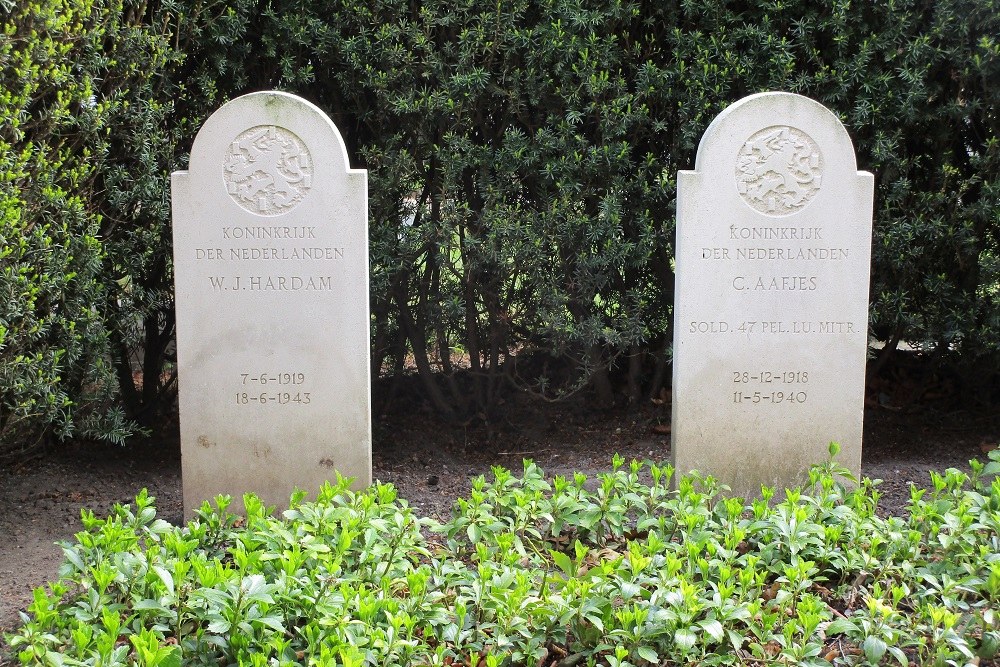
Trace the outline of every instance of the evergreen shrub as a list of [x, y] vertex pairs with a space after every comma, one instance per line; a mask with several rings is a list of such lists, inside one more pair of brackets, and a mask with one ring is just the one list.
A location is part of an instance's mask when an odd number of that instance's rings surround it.
[[170, 246], [169, 173], [180, 165], [201, 122], [219, 101], [216, 78], [240, 84], [217, 55], [228, 48], [220, 35], [241, 29], [234, 8], [246, 10], [246, 3], [188, 11], [175, 4], [140, 3], [129, 0], [42, 0], [13, 4], [0, 12], [0, 118], [0, 212], [0, 295], [0, 451], [21, 451], [52, 438], [82, 437], [121, 441], [169, 409], [176, 384], [172, 370], [173, 308]]
[[99, 91], [98, 73], [103, 67], [106, 14], [87, 1], [40, 0], [13, 4], [4, 18], [0, 38], [0, 220], [0, 443], [20, 439], [22, 447], [48, 431], [62, 437], [99, 432], [118, 440], [125, 432], [121, 413], [114, 408], [115, 382], [110, 362], [108, 330], [98, 307], [105, 299], [101, 273], [106, 254], [98, 236], [101, 222], [92, 199], [101, 161], [108, 144], [108, 108]]
[[860, 168], [874, 171], [877, 180], [871, 331], [884, 345], [883, 365], [903, 341], [928, 352], [938, 364], [958, 359], [969, 388], [978, 391], [1000, 370], [1000, 60], [1000, 8], [993, 0], [732, 2], [719, 0], [647, 3], [564, 0], [486, 4], [472, 0], [411, 3], [400, 0], [317, 2], [273, 3], [260, 19], [267, 52], [284, 83], [332, 112], [371, 177], [373, 339], [375, 366], [397, 376], [411, 363], [424, 380], [425, 395], [444, 415], [488, 414], [506, 385], [554, 398], [588, 385], [601, 403], [637, 402], [663, 388], [670, 354], [675, 180], [677, 169], [692, 168], [697, 144], [708, 123], [725, 107], [745, 95], [766, 90], [787, 90], [815, 98], [837, 113], [854, 139]]
[[119, 0], [34, 0], [2, 5], [2, 168], [4, 309], [0, 327], [0, 442], [23, 444], [43, 435], [90, 434], [119, 440], [133, 425], [153, 423], [174, 397], [172, 287], [169, 240], [169, 172], [185, 166], [186, 152], [205, 117], [227, 99], [252, 89], [279, 88], [304, 95], [330, 113], [348, 141], [353, 164], [370, 169], [373, 372], [399, 378], [416, 368], [427, 400], [444, 416], [490, 418], [506, 392], [518, 387], [552, 400], [586, 388], [599, 403], [640, 405], [668, 382], [672, 332], [674, 202], [676, 170], [690, 168], [704, 127], [727, 105], [752, 92], [782, 89], [814, 97], [839, 115], [856, 143], [859, 167], [877, 174], [871, 333], [885, 344], [874, 373], [908, 342], [941, 363], [954, 362], [971, 394], [987, 402], [1000, 367], [1000, 12], [996, 0], [790, 1], [785, 2], [526, 0], [489, 4], [473, 1], [242, 0], [226, 3]]

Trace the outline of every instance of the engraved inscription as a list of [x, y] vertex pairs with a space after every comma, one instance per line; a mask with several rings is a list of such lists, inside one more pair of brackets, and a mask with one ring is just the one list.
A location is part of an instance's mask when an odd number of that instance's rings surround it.
[[746, 392], [738, 391], [733, 393], [733, 402], [739, 404], [752, 405], [765, 404], [769, 403], [774, 405], [781, 404], [792, 405], [805, 403], [808, 397], [807, 393], [802, 391], [796, 392], [786, 392], [780, 391], [764, 392], [758, 391], [752, 392]]
[[267, 405], [284, 406], [304, 406], [312, 403], [312, 392], [302, 390], [308, 387], [308, 378], [304, 372], [288, 371], [266, 371], [252, 373], [248, 372], [240, 373], [240, 389], [234, 393], [235, 404], [239, 406], [263, 406]]
[[743, 371], [732, 371], [733, 375], [733, 382], [737, 384], [745, 384], [753, 382], [759, 382], [765, 384], [804, 384], [808, 382], [808, 371], [800, 370], [774, 370], [770, 371], [766, 370], [747, 370]]
[[[774, 385], [807, 385], [809, 381], [809, 372], [805, 370], [780, 370], [751, 369], [740, 371], [731, 371], [733, 383], [741, 387], [732, 394], [734, 403], [748, 406], [769, 404], [774, 405], [782, 404], [791, 406], [804, 403], [808, 400], [808, 392], [800, 390], [797, 386], [784, 389], [775, 389]], [[749, 384], [768, 385], [754, 391], [743, 390], [744, 386]]]
[[304, 383], [306, 379], [305, 373], [299, 372], [291, 372], [269, 373], [265, 372], [252, 374], [248, 373], [241, 373], [240, 376], [243, 385], [252, 384], [258, 384], [264, 386], [269, 384], [276, 385], [300, 385]]
[[701, 252], [701, 259], [714, 260], [729, 260], [734, 259], [742, 261], [748, 260], [773, 261], [845, 261], [849, 259], [850, 248], [816, 248], [760, 247], [739, 247], [732, 249], [725, 247], [702, 247]]
[[264, 405], [268, 404], [287, 405], [308, 405], [311, 401], [311, 396], [310, 392], [262, 392], [258, 393], [240, 392], [236, 392], [235, 399], [237, 405]]
[[274, 276], [220, 276], [212, 275], [208, 277], [212, 290], [217, 292], [244, 291], [333, 291], [335, 286], [332, 276], [300, 276], [296, 275]]
[[687, 334], [741, 334], [749, 336], [759, 334], [821, 334], [825, 335], [852, 334], [865, 330], [861, 326], [849, 321], [819, 321], [799, 320], [797, 321], [741, 321], [737, 322], [721, 321], [690, 321], [687, 328]]
[[[737, 242], [728, 246], [704, 246], [700, 248], [700, 259], [715, 262], [741, 262], [749, 268], [748, 262], [770, 263], [793, 262], [824, 263], [849, 261], [851, 248], [824, 245], [824, 229], [819, 226], [746, 226], [730, 225], [728, 229], [728, 240]], [[734, 291], [746, 293], [757, 292], [815, 291], [821, 289], [821, 277], [815, 268], [801, 266], [779, 265], [786, 270], [794, 270], [797, 275], [735, 275], [727, 281]], [[781, 242], [772, 246], [767, 241]]]
[[271, 125], [254, 127], [242, 133], [233, 140], [225, 157], [223, 169], [227, 190], [234, 200], [246, 210], [259, 215], [272, 216], [283, 214], [295, 207], [306, 195], [311, 187], [312, 169], [309, 152], [300, 138], [285, 128]]
[[759, 212], [775, 216], [787, 215], [799, 211], [811, 201], [820, 188], [822, 180], [822, 155], [816, 143], [803, 131], [787, 126], [776, 126], [763, 129], [748, 138], [738, 153], [735, 172], [737, 187], [745, 202]]
[[310, 260], [333, 260], [344, 259], [345, 249], [341, 247], [306, 247], [280, 248], [266, 247], [236, 248], [230, 247], [227, 252], [222, 248], [195, 248], [195, 260], [234, 261], [277, 260], [299, 261]]
[[818, 276], [780, 276], [776, 277], [750, 276], [735, 276], [732, 282], [733, 289], [737, 291], [815, 291], [818, 287]]
[[822, 227], [815, 226], [809, 227], [752, 227], [731, 225], [729, 229], [731, 240], [823, 240], [822, 236], [823, 232]]

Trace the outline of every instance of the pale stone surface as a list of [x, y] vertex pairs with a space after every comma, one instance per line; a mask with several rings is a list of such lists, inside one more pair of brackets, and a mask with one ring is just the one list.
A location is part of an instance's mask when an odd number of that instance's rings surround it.
[[252, 93], [227, 103], [206, 121], [193, 144], [189, 171], [173, 173], [172, 194], [184, 509], [189, 516], [203, 501], [221, 493], [233, 495], [239, 508], [243, 493], [255, 492], [268, 504], [284, 507], [296, 486], [314, 496], [321, 483], [339, 472], [362, 486], [371, 482], [367, 172], [350, 168], [345, 145], [335, 125], [313, 104], [283, 92]]
[[860, 472], [874, 181], [872, 174], [858, 171], [851, 139], [835, 115], [816, 101], [798, 95], [771, 92], [749, 96], [725, 109], [709, 126], [699, 146], [694, 171], [679, 171], [678, 183], [672, 445], [672, 461], [680, 474], [695, 469], [720, 479], [740, 495], [758, 495], [761, 484], [790, 486], [803, 480], [810, 464], [825, 461], [830, 440], [843, 445], [839, 460], [856, 474]]

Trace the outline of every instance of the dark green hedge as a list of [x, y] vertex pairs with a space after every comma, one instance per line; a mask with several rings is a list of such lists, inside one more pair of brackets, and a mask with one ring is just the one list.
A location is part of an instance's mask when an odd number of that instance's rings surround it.
[[[710, 120], [731, 102], [757, 91], [783, 89], [811, 96], [837, 112], [854, 138], [861, 168], [877, 173], [871, 332], [886, 344], [885, 361], [902, 341], [917, 345], [938, 357], [954, 356], [972, 381], [990, 376], [1000, 365], [1000, 118], [1000, 9], [995, 2], [944, 0], [937, 2], [502, 2], [466, 2], [298, 2], [269, 6], [255, 25], [279, 78], [267, 80], [310, 97], [334, 114], [353, 144], [356, 158], [372, 171], [374, 354], [377, 366], [397, 375], [411, 359], [424, 379], [428, 397], [445, 413], [465, 414], [491, 407], [506, 383], [554, 396], [589, 383], [600, 402], [636, 401], [661, 389], [669, 356], [675, 173], [692, 164], [697, 143]], [[412, 227], [399, 221], [416, 214]]]
[[99, 24], [107, 14], [95, 13], [87, 3], [46, 0], [10, 6], [0, 41], [0, 234], [0, 441], [36, 436], [47, 430], [62, 437], [93, 429], [114, 437], [121, 437], [121, 413], [93, 409], [113, 399], [114, 385], [110, 368], [108, 331], [97, 307], [106, 298], [101, 276], [105, 253], [99, 238], [100, 221], [92, 197], [102, 155], [108, 150], [108, 120], [114, 100], [102, 99], [94, 72], [102, 67], [104, 28]]
[[169, 406], [174, 386], [169, 351], [173, 335], [172, 282], [170, 271], [169, 172], [183, 162], [194, 133], [208, 113], [231, 92], [218, 93], [215, 80], [234, 81], [216, 55], [226, 49], [224, 36], [241, 24], [234, 4], [211, 11], [122, 0], [35, 0], [0, 4], [0, 362], [0, 455], [27, 449], [50, 438], [91, 437], [122, 441]]
[[[12, 53], [36, 63], [48, 57], [9, 37], [0, 37], [4, 90], [17, 90], [19, 76], [69, 110], [50, 121], [77, 126], [89, 117], [106, 131], [87, 134], [53, 173], [90, 169], [82, 186], [60, 179], [64, 200], [49, 203], [59, 217], [79, 215], [69, 243], [84, 243], [95, 260], [78, 309], [58, 311], [78, 332], [55, 339], [32, 338], [30, 322], [52, 311], [35, 304], [28, 319], [5, 313], [0, 404], [4, 438], [28, 428], [69, 433], [78, 411], [93, 406], [84, 390], [104, 386], [135, 421], [150, 420], [171, 394], [168, 172], [186, 166], [184, 153], [203, 117], [225, 99], [253, 89], [280, 88], [304, 95], [331, 113], [346, 137], [355, 164], [370, 169], [374, 371], [399, 377], [415, 364], [428, 398], [442, 414], [459, 417], [490, 412], [505, 390], [520, 386], [552, 399], [583, 387], [602, 403], [643, 400], [666, 383], [671, 339], [672, 255], [676, 171], [692, 166], [698, 140], [711, 119], [731, 102], [757, 91], [783, 89], [811, 96], [838, 113], [854, 139], [861, 167], [877, 174], [871, 329], [890, 355], [900, 342], [915, 343], [940, 359], [954, 357], [969, 379], [981, 379], [1000, 369], [1000, 118], [1000, 8], [990, 0], [773, 2], [452, 1], [254, 0], [220, 4], [48, 0], [29, 6], [70, 8], [84, 18], [80, 31], [53, 24], [44, 30], [77, 45], [73, 76], [17, 75]], [[6, 199], [5, 240], [24, 227], [40, 233], [43, 214], [14, 183], [22, 163], [41, 170], [22, 150], [66, 133], [31, 121], [52, 105], [5, 100], [25, 129], [3, 127]], [[72, 405], [43, 415], [10, 388], [38, 371], [62, 378], [46, 383]], [[67, 270], [46, 271], [30, 253], [9, 267], [27, 266], [32, 286]], [[41, 19], [30, 10], [7, 14], [7, 35]], [[87, 85], [94, 87], [95, 108], [69, 103]], [[117, 382], [89, 377], [97, 367], [117, 369]], [[17, 361], [62, 350], [61, 360]]]

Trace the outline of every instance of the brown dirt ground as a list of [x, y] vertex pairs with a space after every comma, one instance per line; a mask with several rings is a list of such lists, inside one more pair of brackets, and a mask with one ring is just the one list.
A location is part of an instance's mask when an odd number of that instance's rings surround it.
[[[591, 476], [608, 469], [615, 451], [628, 458], [666, 460], [669, 456], [669, 435], [660, 432], [669, 421], [669, 411], [654, 407], [638, 412], [593, 412], [576, 405], [525, 402], [508, 408], [508, 417], [490, 425], [443, 427], [430, 413], [420, 409], [395, 416], [374, 419], [374, 478], [393, 483], [419, 514], [447, 517], [454, 499], [467, 493], [471, 479], [498, 464], [518, 471], [524, 458], [533, 458], [549, 475], [581, 471]], [[63, 555], [56, 543], [72, 539], [78, 529], [81, 508], [105, 515], [115, 503], [129, 503], [144, 486], [156, 497], [159, 516], [177, 524], [182, 518], [180, 455], [175, 429], [167, 436], [123, 448], [101, 445], [71, 446], [18, 465], [0, 468], [0, 666], [11, 658], [1, 635], [20, 624], [18, 613], [29, 603], [32, 589], [55, 578]], [[954, 467], [967, 469], [970, 458], [985, 459], [984, 453], [1000, 442], [1000, 414], [971, 414], [962, 411], [938, 412], [924, 407], [907, 411], [869, 405], [866, 416], [863, 475], [881, 480], [882, 506], [884, 513], [904, 513], [912, 484], [927, 485], [930, 471]]]

